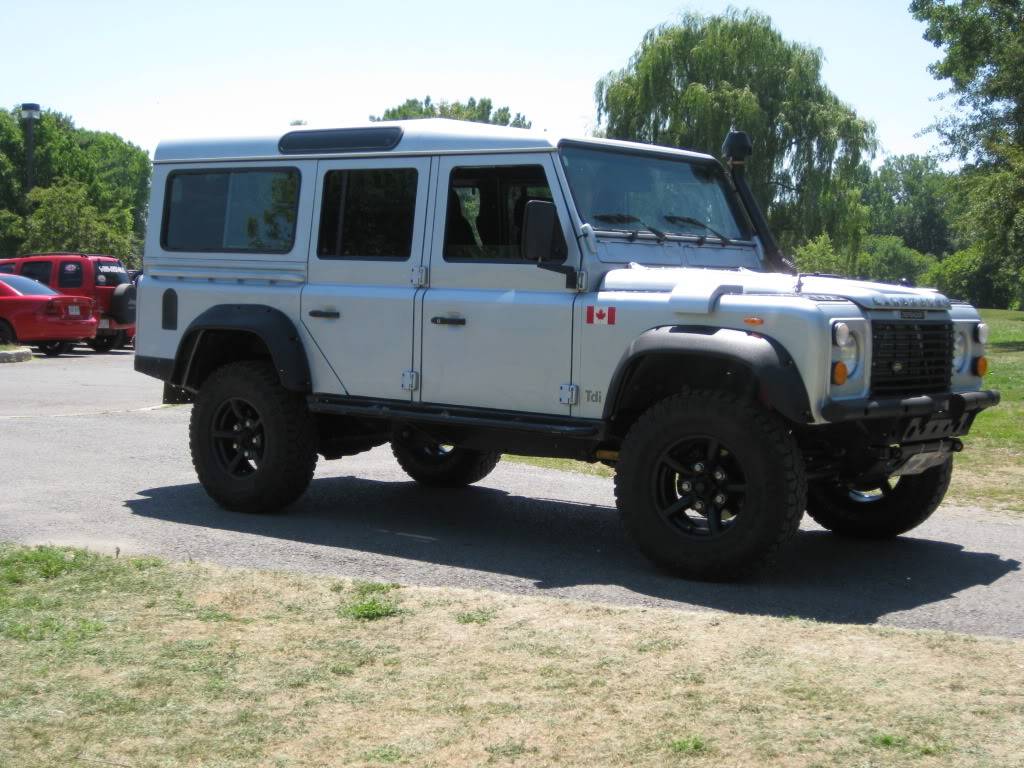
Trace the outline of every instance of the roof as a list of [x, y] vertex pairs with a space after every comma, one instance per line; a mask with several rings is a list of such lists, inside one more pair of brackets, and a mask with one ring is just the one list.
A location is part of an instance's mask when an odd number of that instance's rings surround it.
[[[385, 121], [325, 130], [299, 128], [284, 133], [258, 137], [175, 139], [160, 142], [154, 156], [154, 163], [227, 160], [274, 159], [285, 157], [314, 157], [352, 155], [361, 157], [377, 155], [529, 151], [553, 151], [564, 138], [581, 143], [640, 151], [654, 151], [707, 161], [712, 158], [708, 155], [666, 147], [656, 147], [637, 143], [603, 139], [552, 136], [546, 132], [439, 118], [402, 121]], [[300, 137], [332, 133], [374, 133], [394, 135], [398, 142], [387, 142], [392, 146], [373, 149], [361, 148], [356, 151], [324, 150], [282, 153], [281, 149], [282, 139]]]

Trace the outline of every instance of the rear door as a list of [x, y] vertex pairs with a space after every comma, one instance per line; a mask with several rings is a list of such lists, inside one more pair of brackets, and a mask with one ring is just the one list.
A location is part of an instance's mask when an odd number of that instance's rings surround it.
[[571, 382], [572, 336], [572, 311], [576, 288], [566, 286], [566, 276], [524, 260], [520, 251], [524, 208], [530, 200], [551, 200], [555, 204], [562, 233], [561, 264], [579, 267], [579, 252], [569, 224], [569, 216], [556, 179], [552, 156], [546, 152], [484, 156], [441, 157], [437, 177], [437, 204], [430, 258], [430, 284], [423, 297], [421, 366], [423, 402], [532, 413], [570, 415], [570, 404], [560, 400], [561, 386]]
[[403, 374], [412, 369], [415, 285], [412, 277], [422, 263], [426, 229], [431, 162], [427, 157], [377, 158], [319, 161], [317, 175], [317, 193], [309, 257], [308, 279], [302, 294], [302, 320], [343, 386], [333, 394], [410, 400], [413, 392], [403, 386]]

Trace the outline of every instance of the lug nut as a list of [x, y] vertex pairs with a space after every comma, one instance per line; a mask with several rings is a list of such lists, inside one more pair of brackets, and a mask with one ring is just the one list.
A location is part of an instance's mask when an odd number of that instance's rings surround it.
[[698, 473], [703, 473], [705, 470], [705, 466], [703, 462], [698, 462], [693, 466], [693, 470]]
[[241, 427], [240, 425], [236, 423], [233, 427], [233, 430], [237, 432], [238, 431], [240, 431]]
[[680, 485], [680, 490], [684, 492], [690, 492], [692, 489], [692, 483], [688, 481], [683, 481]]
[[233, 443], [232, 446], [233, 449], [238, 449], [238, 443], [236, 442], [237, 443]]
[[714, 470], [712, 477], [717, 481], [721, 481], [724, 480], [726, 476], [723, 470], [718, 468]]
[[694, 502], [693, 507], [695, 511], [700, 512], [704, 510], [705, 504], [699, 500]]
[[719, 506], [723, 505], [727, 501], [727, 497], [723, 494], [717, 494], [714, 498], [714, 503]]

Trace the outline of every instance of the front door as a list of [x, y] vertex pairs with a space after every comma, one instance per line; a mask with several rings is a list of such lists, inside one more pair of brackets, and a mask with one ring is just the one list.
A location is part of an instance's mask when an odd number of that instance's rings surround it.
[[568, 213], [558, 185], [550, 153], [527, 154], [441, 158], [436, 179], [436, 208], [430, 252], [429, 287], [423, 295], [421, 315], [421, 398], [424, 402], [543, 414], [570, 414], [570, 405], [560, 402], [560, 385], [571, 383], [573, 288], [567, 288], [565, 275], [524, 260], [520, 251], [524, 209], [530, 200], [553, 200], [564, 240], [561, 263], [580, 266], [575, 238], [564, 236], [570, 232]]
[[310, 247], [308, 277], [302, 295], [302, 320], [342, 384], [342, 389], [331, 393], [390, 399], [412, 399], [412, 390], [403, 387], [403, 373], [412, 369], [415, 285], [411, 279], [414, 270], [422, 265], [431, 165], [430, 158], [390, 158], [325, 161], [318, 162], [317, 196]]

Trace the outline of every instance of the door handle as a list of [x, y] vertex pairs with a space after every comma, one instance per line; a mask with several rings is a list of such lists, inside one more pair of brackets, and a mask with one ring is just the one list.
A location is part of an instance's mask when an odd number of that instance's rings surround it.
[[449, 325], [462, 326], [466, 325], [466, 319], [462, 317], [435, 316], [431, 320], [432, 324], [439, 325]]
[[335, 319], [340, 318], [340, 312], [332, 310], [312, 310], [308, 313], [310, 317], [319, 318], [324, 318]]

